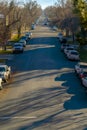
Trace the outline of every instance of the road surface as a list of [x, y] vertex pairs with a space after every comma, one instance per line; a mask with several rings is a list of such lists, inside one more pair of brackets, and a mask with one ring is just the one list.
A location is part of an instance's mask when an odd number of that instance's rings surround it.
[[60, 44], [57, 38], [56, 39], [57, 33], [55, 32], [51, 29], [45, 26], [39, 26], [34, 30], [32, 32], [33, 36], [31, 40], [27, 42], [27, 46], [23, 54], [15, 54], [13, 60], [8, 62], [8, 64], [12, 66], [13, 74], [11, 81], [6, 85], [2, 91], [0, 91], [0, 130], [78, 130], [76, 129], [82, 130], [86, 130], [87, 128], [87, 95], [79, 80], [76, 76], [74, 72], [74, 66], [77, 62], [68, 61], [66, 57], [64, 55], [60, 50]]

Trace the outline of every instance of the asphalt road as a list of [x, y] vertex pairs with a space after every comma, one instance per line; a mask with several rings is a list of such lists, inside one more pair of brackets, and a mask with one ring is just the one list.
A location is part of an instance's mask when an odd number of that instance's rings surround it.
[[13, 60], [8, 62], [8, 64], [12, 66], [13, 74], [11, 81], [6, 85], [2, 91], [0, 91], [0, 130], [78, 130], [76, 129], [82, 130], [86, 130], [87, 128], [87, 95], [84, 88], [82, 86], [75, 74], [74, 70], [74, 66], [77, 62], [68, 61], [66, 57], [64, 55], [60, 50], [60, 44], [57, 38], [56, 39], [57, 33], [53, 31], [49, 28], [44, 26], [43, 27], [39, 26], [41, 27], [36, 27], [36, 29], [32, 31], [33, 35], [31, 40], [28, 41], [27, 46], [23, 54], [15, 54]]

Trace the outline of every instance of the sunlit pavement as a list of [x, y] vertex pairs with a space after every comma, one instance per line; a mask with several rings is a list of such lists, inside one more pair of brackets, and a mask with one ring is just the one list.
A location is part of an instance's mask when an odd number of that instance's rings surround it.
[[86, 130], [87, 126], [87, 96], [84, 89], [81, 85], [78, 78], [76, 76], [74, 72], [74, 66], [77, 62], [72, 62], [67, 60], [63, 53], [61, 53], [60, 48], [60, 42], [59, 44], [57, 37], [56, 39], [57, 34], [47, 27], [43, 26], [44, 27], [36, 27], [36, 29], [32, 31], [33, 35], [33, 37], [29, 42], [25, 51], [23, 54], [18, 54], [14, 55], [14, 60], [7, 63], [12, 65], [12, 69], [14, 72], [13, 79], [11, 83], [0, 92], [0, 130], [78, 130], [76, 129], [82, 130]]

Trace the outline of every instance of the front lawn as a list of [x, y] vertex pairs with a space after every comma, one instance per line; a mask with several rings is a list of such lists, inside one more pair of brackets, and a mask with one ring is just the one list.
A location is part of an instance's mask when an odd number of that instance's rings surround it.
[[3, 63], [3, 64], [7, 62], [6, 61], [5, 59], [0, 59], [0, 64]]
[[12, 50], [0, 50], [0, 54], [12, 54]]
[[81, 61], [86, 62], [87, 62], [87, 50], [82, 48], [81, 48], [79, 52], [80, 53], [80, 57]]

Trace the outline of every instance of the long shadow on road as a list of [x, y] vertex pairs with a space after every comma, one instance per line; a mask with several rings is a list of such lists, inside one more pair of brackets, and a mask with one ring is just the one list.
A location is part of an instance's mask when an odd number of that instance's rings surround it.
[[[60, 87], [58, 88], [59, 87], [55, 87], [53, 88], [44, 88], [40, 89], [35, 92], [30, 92], [32, 93], [27, 92], [19, 98], [17, 98], [13, 100], [9, 100], [9, 101], [4, 103], [3, 107], [0, 107], [0, 126], [2, 126], [6, 124], [8, 124], [8, 122], [10, 122], [13, 118], [13, 117], [17, 116], [21, 117], [22, 114], [22, 117], [26, 115], [26, 113], [29, 117], [34, 111], [35, 115], [36, 115], [40, 118], [42, 118], [41, 120], [37, 121], [36, 121], [32, 124], [33, 125], [29, 124], [29, 119], [28, 122], [28, 126], [25, 126], [25, 128], [27, 128], [30, 130], [31, 126], [34, 130], [34, 128], [41, 126], [41, 125], [46, 123], [50, 123], [56, 115], [60, 114], [65, 111], [63, 110], [62, 109], [59, 113], [57, 110], [54, 110], [51, 114], [48, 108], [52, 109], [54, 105], [56, 107], [57, 104], [61, 102], [58, 100], [56, 100], [62, 96], [60, 95], [64, 95], [64, 93], [65, 89]], [[45, 113], [40, 113], [40, 111], [42, 108], [44, 112], [45, 110]], [[19, 130], [24, 129], [24, 127], [23, 128], [19, 128], [21, 129]], [[3, 117], [8, 117], [10, 118], [5, 118]], [[56, 122], [57, 123], [58, 123], [57, 119]], [[1, 118], [2, 116], [3, 118], [3, 119]], [[16, 128], [16, 123], [15, 126]]]
[[8, 62], [9, 65], [10, 63], [14, 72], [15, 70], [21, 72], [29, 71], [34, 70], [46, 70], [59, 69], [67, 67], [71, 68], [73, 67], [75, 63], [72, 63], [68, 62], [64, 56], [60, 51], [60, 45], [57, 38], [55, 37], [43, 37], [39, 38], [34, 38], [30, 40], [28, 44], [29, 48], [28, 50], [27, 48], [23, 54], [19, 54], [15, 55], [13, 60], [12, 62]]
[[[15, 98], [14, 100], [10, 100], [3, 105], [3, 107], [0, 107], [0, 116], [4, 117], [6, 116], [10, 117], [14, 117], [16, 115], [21, 116], [33, 113], [34, 112], [40, 118], [33, 122], [29, 124], [29, 123], [22, 127], [22, 126], [18, 129], [16, 130], [24, 130], [28, 129], [31, 130], [36, 128], [43, 127], [44, 124], [46, 124], [54, 122], [55, 125], [62, 122], [66, 120], [66, 118], [70, 119], [69, 115], [62, 117], [66, 111], [71, 110], [76, 110], [80, 109], [87, 108], [87, 97], [85, 93], [84, 95], [84, 89], [82, 88], [80, 83], [74, 73], [73, 69], [76, 62], [71, 62], [69, 61], [65, 58], [63, 53], [61, 53], [60, 48], [60, 44], [56, 38], [55, 37], [53, 38], [46, 37], [42, 38], [34, 38], [30, 40], [29, 45], [30, 49], [29, 50], [25, 50], [24, 54], [16, 55], [15, 56], [16, 61], [11, 63], [12, 65], [16, 66], [16, 70], [20, 72], [15, 75], [15, 76], [17, 80], [12, 82], [16, 84], [14, 87], [18, 87], [22, 82], [34, 79], [41, 80], [42, 77], [48, 78], [51, 76], [55, 77], [55, 79], [53, 79], [56, 83], [59, 82], [64, 82], [60, 85], [47, 88], [49, 86], [46, 86], [46, 88], [39, 89], [33, 92], [28, 92], [23, 95], [19, 98]], [[11, 118], [5, 120], [1, 120], [0, 125], [2, 125], [6, 124], [11, 121]], [[60, 105], [62, 101], [63, 106], [62, 110], [58, 105], [59, 103]], [[67, 99], [65, 93], [70, 94], [69, 99]], [[54, 111], [49, 111], [48, 108], [52, 109], [54, 106]], [[42, 108], [44, 112], [40, 114], [39, 112]], [[65, 126], [67, 130], [68, 124], [69, 123], [65, 123], [66, 126]], [[64, 126], [60, 127], [58, 129], [62, 129], [63, 127]], [[78, 115], [82, 115], [81, 111]], [[79, 117], [77, 116], [74, 118], [76, 119]], [[72, 120], [70, 124], [71, 126], [72, 122]], [[17, 65], [20, 64], [20, 66]], [[27, 86], [30, 87], [30, 86], [31, 85]], [[52, 40], [51, 42], [49, 41]], [[57, 109], [56, 107], [57, 104]]]
[[[74, 110], [78, 109], [81, 110], [79, 109], [87, 108], [87, 102], [86, 104], [87, 100], [87, 95], [84, 90], [84, 87], [83, 89], [81, 83], [75, 74], [75, 72], [70, 73], [72, 72], [69, 73], [66, 73], [62, 75], [60, 76], [62, 77], [56, 77], [55, 80], [58, 81], [66, 81], [61, 85], [64, 86], [66, 88], [67, 92], [67, 93], [71, 95], [71, 98], [70, 99], [65, 101], [64, 104], [65, 111], [66, 110], [72, 110], [76, 109]], [[79, 82], [74, 82], [77, 81]]]

